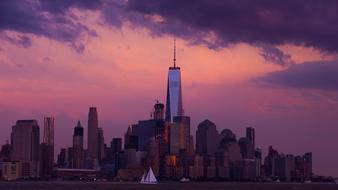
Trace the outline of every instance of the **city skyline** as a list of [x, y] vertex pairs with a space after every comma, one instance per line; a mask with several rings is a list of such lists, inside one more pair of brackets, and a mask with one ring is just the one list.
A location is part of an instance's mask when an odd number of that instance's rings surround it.
[[[40, 177], [47, 179], [54, 175], [52, 171], [62, 171], [62, 169], [91, 169], [103, 172], [109, 161], [114, 164], [116, 175], [121, 178], [120, 170], [128, 169], [128, 163], [141, 164], [137, 155], [148, 152], [150, 157], [145, 158], [152, 160], [145, 165], [155, 167], [155, 175], [159, 177], [168, 176], [174, 177], [178, 175], [194, 177], [203, 176], [207, 179], [209, 175], [234, 179], [242, 179], [247, 180], [265, 176], [278, 176], [282, 180], [311, 180], [312, 176], [317, 174], [313, 171], [312, 160], [312, 152], [307, 152], [302, 156], [280, 153], [270, 145], [268, 155], [263, 159], [262, 149], [255, 146], [255, 129], [251, 127], [246, 127], [245, 137], [238, 138], [230, 129], [224, 129], [219, 133], [215, 124], [207, 119], [200, 123], [196, 132], [196, 136], [191, 135], [190, 126], [190, 117], [183, 114], [181, 81], [180, 68], [176, 66], [176, 49], [174, 41], [174, 66], [169, 68], [167, 86], [167, 106], [176, 106], [177, 110], [181, 110], [172, 115], [171, 109], [165, 109], [165, 105], [156, 100], [150, 120], [139, 120], [137, 124], [129, 126], [123, 140], [124, 144], [124, 150], [121, 143], [116, 145], [116, 137], [111, 137], [111, 147], [108, 147], [104, 140], [103, 128], [99, 127], [98, 111], [96, 107], [89, 107], [87, 134], [88, 140], [86, 149], [84, 149], [83, 142], [84, 131], [79, 119], [74, 129], [72, 147], [62, 148], [56, 158], [57, 167], [53, 167], [54, 151], [54, 117], [44, 117], [43, 138], [41, 145], [39, 136], [40, 130], [36, 120], [18, 120], [12, 129], [11, 142], [10, 164], [16, 168], [22, 167], [22, 171], [17, 173], [20, 176]], [[189, 167], [196, 169], [189, 169], [181, 174], [164, 169], [163, 161], [160, 155], [165, 155], [170, 159], [190, 159], [188, 155], [195, 155], [195, 160], [206, 159], [204, 163], [212, 163], [212, 159], [216, 160], [215, 164], [222, 164], [214, 169], [212, 173], [207, 169], [204, 174], [200, 169], [199, 160]], [[243, 164], [243, 170], [236, 167], [232, 169], [232, 164], [225, 167], [224, 163], [229, 160], [238, 167]], [[171, 104], [172, 95], [179, 101]], [[180, 166], [174, 161], [176, 167], [188, 167], [184, 164]], [[122, 164], [116, 160], [125, 159]], [[172, 69], [180, 72], [172, 74]], [[6, 179], [16, 179], [6, 175]], [[31, 139], [35, 139], [36, 143], [31, 143]], [[170, 93], [173, 87], [177, 89]], [[204, 165], [208, 168], [214, 165]], [[155, 155], [159, 156], [157, 162]], [[8, 145], [5, 145], [5, 153]], [[29, 170], [23, 169], [29, 166]], [[5, 157], [5, 164], [8, 155]], [[17, 131], [21, 127], [21, 132]], [[238, 172], [233, 173], [233, 169]], [[225, 159], [226, 155], [230, 157]], [[30, 129], [31, 125], [34, 129]]]
[[[240, 2], [234, 7], [226, 3], [217, 4], [213, 0], [206, 7], [202, 1], [195, 1], [196, 7], [190, 9], [188, 4], [164, 1], [173, 6], [166, 12], [161, 12], [164, 4], [147, 1], [135, 1], [110, 3], [103, 1], [64, 3], [54, 4], [49, 1], [39, 4], [28, 1], [3, 1], [0, 7], [1, 13], [11, 19], [1, 20], [0, 27], [0, 145], [10, 139], [11, 128], [19, 119], [36, 119], [40, 127], [40, 142], [42, 142], [44, 117], [49, 116], [54, 117], [55, 155], [63, 147], [71, 147], [73, 143], [73, 131], [79, 119], [84, 129], [84, 147], [87, 147], [87, 135], [88, 107], [98, 107], [99, 126], [104, 132], [105, 143], [109, 144], [112, 137], [123, 137], [128, 127], [141, 119], [148, 119], [156, 99], [166, 104], [167, 76], [167, 69], [173, 65], [173, 39], [176, 39], [177, 64], [182, 70], [182, 79], [184, 114], [191, 117], [191, 134], [195, 136], [198, 124], [206, 119], [215, 123], [219, 131], [226, 128], [231, 129], [234, 133], [243, 135], [246, 127], [255, 127], [256, 146], [260, 146], [266, 155], [269, 144], [282, 152], [297, 154], [312, 151], [314, 158], [314, 171], [319, 174], [338, 176], [337, 170], [333, 166], [338, 158], [338, 154], [335, 150], [338, 144], [338, 124], [337, 83], [338, 69], [335, 39], [334, 28], [335, 10], [332, 2], [323, 2], [321, 8], [316, 8], [316, 3], [307, 2], [314, 12], [303, 9], [302, 3], [289, 2], [273, 4]], [[304, 23], [304, 30], [299, 31], [296, 23], [286, 21], [294, 20]], [[233, 10], [234, 15], [225, 15], [217, 7], [227, 10]], [[197, 22], [184, 14], [186, 10], [196, 16]], [[210, 14], [204, 7], [219, 13], [219, 17]], [[245, 18], [251, 18], [258, 26], [252, 26]], [[242, 12], [245, 6], [256, 7], [251, 10]], [[319, 27], [314, 20], [322, 21]], [[293, 8], [286, 10], [284, 4]], [[131, 12], [125, 11], [122, 7], [126, 7]], [[299, 10], [299, 17], [294, 15]], [[276, 10], [280, 15], [276, 14], [272, 10]], [[24, 24], [15, 18], [23, 20]]]

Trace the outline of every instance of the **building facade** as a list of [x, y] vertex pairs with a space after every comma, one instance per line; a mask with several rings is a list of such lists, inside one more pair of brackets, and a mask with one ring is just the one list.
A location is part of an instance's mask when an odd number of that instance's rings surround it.
[[172, 124], [170, 124], [169, 131], [169, 148], [170, 154], [179, 154], [180, 150], [184, 150], [190, 153], [192, 152], [190, 144], [191, 141], [190, 136], [190, 117], [186, 116], [175, 116]]
[[98, 116], [97, 109], [94, 107], [90, 107], [88, 117], [88, 139], [87, 144], [88, 142], [87, 149], [88, 159], [92, 161], [96, 160], [97, 162], [98, 158]]
[[12, 152], [11, 159], [13, 161], [17, 161], [21, 162], [22, 172], [22, 177], [39, 177], [39, 160], [40, 138], [40, 133], [38, 124], [36, 120], [18, 120], [12, 128], [11, 139]]
[[219, 142], [219, 136], [218, 132], [214, 123], [208, 120], [205, 120], [199, 124], [196, 133], [196, 153], [200, 155], [214, 155], [218, 148]]
[[84, 154], [83, 139], [84, 135], [84, 131], [82, 126], [81, 125], [80, 121], [78, 121], [77, 125], [74, 129], [73, 140], [73, 148], [72, 146], [73, 156], [72, 161], [71, 168], [79, 169], [84, 168], [84, 159], [85, 161]]
[[173, 120], [175, 116], [181, 116], [184, 114], [183, 107], [182, 93], [181, 80], [181, 72], [180, 67], [176, 67], [176, 48], [174, 43], [174, 66], [169, 68], [168, 75], [167, 88], [166, 109], [166, 115], [165, 120], [168, 122], [173, 122]]
[[41, 143], [40, 148], [40, 173], [41, 177], [47, 178], [51, 177], [53, 173], [54, 157], [54, 117], [44, 117], [44, 124], [43, 139], [43, 143]]

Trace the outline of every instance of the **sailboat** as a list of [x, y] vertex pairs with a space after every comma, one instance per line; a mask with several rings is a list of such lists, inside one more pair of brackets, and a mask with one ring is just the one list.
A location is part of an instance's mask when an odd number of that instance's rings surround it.
[[140, 183], [143, 184], [157, 184], [157, 180], [155, 176], [154, 175], [153, 170], [152, 172], [151, 166], [148, 171], [149, 172], [144, 172], [144, 174], [142, 175]]

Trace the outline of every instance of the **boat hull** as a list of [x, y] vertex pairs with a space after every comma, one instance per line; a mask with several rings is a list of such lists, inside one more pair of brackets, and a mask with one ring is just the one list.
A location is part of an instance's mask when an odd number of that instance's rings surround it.
[[140, 184], [145, 184], [154, 185], [158, 183], [156, 182], [140, 182]]

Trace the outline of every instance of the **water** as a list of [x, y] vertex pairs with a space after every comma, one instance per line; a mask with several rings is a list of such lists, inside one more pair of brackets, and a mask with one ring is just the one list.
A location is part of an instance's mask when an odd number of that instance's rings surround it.
[[149, 190], [216, 190], [338, 190], [338, 184], [323, 184], [315, 183], [311, 184], [283, 183], [244, 183], [222, 182], [200, 182], [182, 183], [170, 182], [160, 183], [156, 185], [149, 185], [136, 183], [118, 182], [71, 182], [67, 181], [49, 182], [19, 182], [16, 181], [12, 182], [0, 182], [0, 190]]

